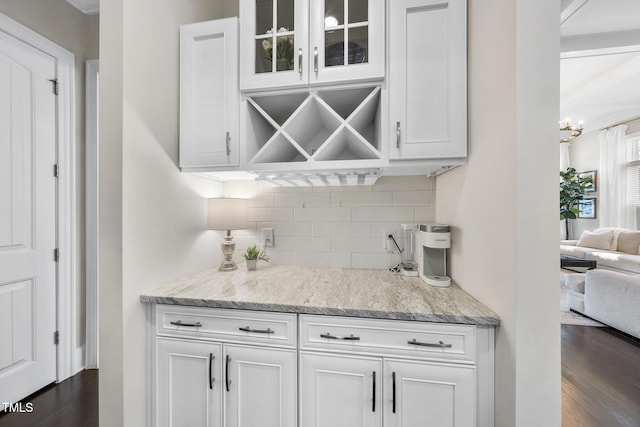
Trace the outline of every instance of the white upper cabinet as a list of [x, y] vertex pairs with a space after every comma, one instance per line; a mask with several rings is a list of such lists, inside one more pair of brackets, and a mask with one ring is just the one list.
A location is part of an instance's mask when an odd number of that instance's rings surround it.
[[467, 153], [467, 75], [466, 0], [394, 0], [389, 2], [389, 73], [388, 77], [390, 121], [389, 138], [389, 159], [424, 159], [465, 158]]
[[305, 86], [309, 85], [384, 79], [385, 65], [385, 31], [384, 0], [244, 0], [240, 2], [241, 36], [241, 71], [240, 90], [251, 90]]
[[238, 20], [236, 17], [181, 26], [180, 77], [180, 167], [185, 171], [209, 170], [213, 168], [221, 169], [239, 166], [239, 103], [238, 80]]

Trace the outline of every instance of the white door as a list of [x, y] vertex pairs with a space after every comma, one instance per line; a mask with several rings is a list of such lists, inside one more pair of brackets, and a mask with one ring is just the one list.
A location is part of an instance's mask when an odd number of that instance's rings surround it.
[[0, 402], [15, 402], [56, 380], [56, 348], [54, 342], [56, 323], [56, 268], [54, 257], [56, 238], [56, 184], [53, 172], [56, 159], [56, 100], [51, 80], [56, 78], [55, 59], [0, 31]]
[[395, 360], [385, 360], [384, 370], [385, 412], [385, 427], [410, 427], [424, 425], [429, 425], [441, 427], [475, 427], [475, 370], [473, 366], [453, 365]]
[[361, 357], [328, 355], [300, 352], [301, 427], [382, 427], [381, 386], [382, 359]]
[[165, 426], [182, 427], [220, 427], [222, 423], [222, 412], [221, 408], [223, 383], [222, 378], [222, 369], [223, 361], [221, 344], [165, 339], [157, 339], [157, 403], [156, 426], [161, 427]]
[[286, 350], [224, 345], [225, 355], [225, 427], [295, 427], [297, 418], [296, 365], [296, 350]]
[[465, 157], [467, 152], [467, 125], [466, 0], [394, 0], [389, 2], [389, 68], [390, 154], [391, 159], [430, 158], [456, 158]]

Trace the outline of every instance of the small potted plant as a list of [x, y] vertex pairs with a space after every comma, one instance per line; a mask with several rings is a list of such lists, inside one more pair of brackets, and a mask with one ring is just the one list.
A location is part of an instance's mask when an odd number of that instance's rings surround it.
[[246, 260], [247, 270], [255, 270], [256, 268], [257, 263], [259, 254], [259, 250], [257, 249], [256, 245], [252, 245], [254, 246], [249, 247], [245, 253], [244, 252], [243, 256]]

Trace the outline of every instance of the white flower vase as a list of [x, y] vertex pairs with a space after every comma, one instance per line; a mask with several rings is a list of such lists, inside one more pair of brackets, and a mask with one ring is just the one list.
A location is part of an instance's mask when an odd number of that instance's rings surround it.
[[256, 268], [258, 260], [256, 259], [252, 260], [246, 260], [247, 271], [248, 270], [256, 270]]

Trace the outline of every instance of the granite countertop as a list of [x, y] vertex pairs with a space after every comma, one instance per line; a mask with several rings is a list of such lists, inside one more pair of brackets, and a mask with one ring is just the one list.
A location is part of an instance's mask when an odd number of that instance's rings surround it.
[[341, 316], [498, 326], [500, 322], [498, 315], [479, 302], [454, 283], [449, 288], [437, 288], [426, 284], [419, 277], [409, 277], [383, 270], [338, 268], [259, 265], [257, 270], [248, 272], [242, 263], [234, 272], [220, 272], [215, 268], [203, 271], [141, 295], [140, 302], [193, 306]]

